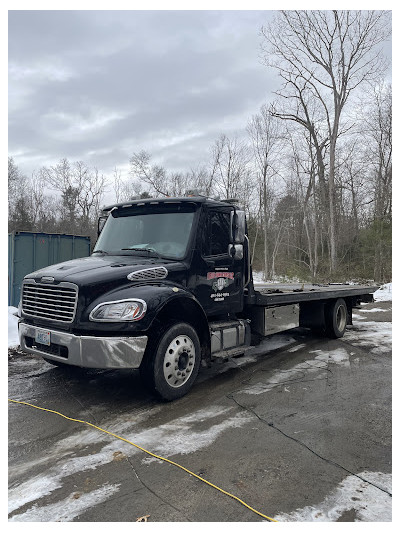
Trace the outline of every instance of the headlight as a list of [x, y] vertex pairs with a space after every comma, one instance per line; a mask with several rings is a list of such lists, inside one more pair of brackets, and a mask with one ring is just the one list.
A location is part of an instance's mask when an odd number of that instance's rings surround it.
[[129, 299], [103, 303], [96, 306], [89, 315], [89, 319], [92, 321], [107, 322], [134, 321], [140, 320], [146, 312], [147, 308], [146, 302], [144, 300], [136, 299]]

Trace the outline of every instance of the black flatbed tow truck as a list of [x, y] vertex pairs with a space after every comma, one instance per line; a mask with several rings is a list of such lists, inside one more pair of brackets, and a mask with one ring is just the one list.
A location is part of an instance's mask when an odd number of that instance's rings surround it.
[[361, 285], [264, 284], [254, 288], [245, 214], [232, 200], [221, 201], [197, 195], [179, 198], [138, 199], [105, 207], [99, 221], [99, 236], [91, 256], [50, 266], [27, 275], [23, 281], [19, 311], [19, 331], [21, 350], [40, 355], [49, 362], [59, 366], [72, 365], [90, 368], [139, 368], [143, 379], [149, 387], [165, 400], [173, 400], [186, 394], [194, 383], [202, 360], [209, 364], [216, 358], [225, 358], [243, 353], [250, 347], [255, 337], [264, 337], [299, 326], [306, 327], [334, 338], [344, 336], [347, 325], [352, 323], [352, 310], [362, 302], [371, 302], [377, 286]]

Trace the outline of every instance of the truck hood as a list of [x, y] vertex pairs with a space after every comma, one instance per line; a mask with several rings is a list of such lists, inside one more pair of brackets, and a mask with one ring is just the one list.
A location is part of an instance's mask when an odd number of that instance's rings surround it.
[[159, 266], [165, 266], [166, 270], [178, 271], [184, 268], [183, 263], [172, 261], [172, 262], [156, 258], [149, 258], [137, 255], [121, 256], [113, 256], [93, 256], [76, 259], [48, 266], [42, 269], [36, 271], [26, 276], [26, 278], [34, 278], [38, 283], [44, 278], [48, 278], [42, 281], [53, 282], [53, 278], [55, 282], [65, 281], [76, 283], [78, 286], [88, 284], [99, 283], [120, 279], [125, 279], [128, 274], [136, 271]]

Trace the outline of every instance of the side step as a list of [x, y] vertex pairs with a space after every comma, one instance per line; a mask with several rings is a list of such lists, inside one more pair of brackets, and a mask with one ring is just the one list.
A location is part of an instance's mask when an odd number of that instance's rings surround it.
[[209, 326], [210, 327], [211, 345], [211, 357], [224, 358], [231, 356], [235, 356], [243, 354], [250, 345], [251, 339], [251, 333], [248, 321], [243, 319], [237, 319], [239, 320], [216, 322], [211, 322]]

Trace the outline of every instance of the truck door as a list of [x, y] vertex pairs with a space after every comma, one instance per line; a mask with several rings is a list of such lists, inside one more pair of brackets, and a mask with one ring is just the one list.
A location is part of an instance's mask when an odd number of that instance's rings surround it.
[[243, 311], [243, 259], [236, 259], [230, 254], [231, 236], [230, 208], [224, 208], [211, 208], [205, 209], [200, 223], [199, 242], [200, 259], [198, 263], [199, 269], [197, 279], [196, 295], [208, 315], [226, 315]]

